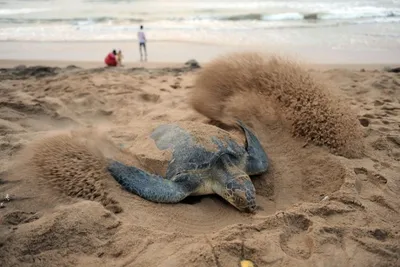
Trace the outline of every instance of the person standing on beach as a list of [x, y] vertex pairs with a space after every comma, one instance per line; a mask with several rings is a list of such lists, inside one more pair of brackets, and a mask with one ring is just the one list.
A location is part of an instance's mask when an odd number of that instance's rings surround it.
[[143, 29], [143, 25], [141, 25], [137, 35], [138, 36], [139, 46], [140, 54], [140, 58], [141, 62], [143, 60], [143, 56], [142, 49], [143, 48], [145, 56], [145, 60], [147, 61], [146, 41], [146, 37], [144, 32]]

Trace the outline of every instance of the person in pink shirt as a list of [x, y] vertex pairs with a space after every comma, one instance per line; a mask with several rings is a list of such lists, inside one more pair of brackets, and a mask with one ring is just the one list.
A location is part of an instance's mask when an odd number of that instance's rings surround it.
[[108, 54], [104, 60], [105, 64], [108, 66], [117, 66], [117, 62], [116, 55], [117, 53], [115, 49], [113, 51]]

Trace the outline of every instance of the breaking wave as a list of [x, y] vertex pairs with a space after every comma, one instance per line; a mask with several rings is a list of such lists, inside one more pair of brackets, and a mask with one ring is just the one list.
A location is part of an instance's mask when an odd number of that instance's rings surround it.
[[377, 18], [400, 17], [400, 10], [388, 10], [386, 9], [382, 10], [378, 9], [372, 10], [365, 9], [367, 10], [350, 10], [352, 11], [346, 10], [340, 11], [340, 10], [328, 12], [310, 13], [289, 12], [285, 13], [265, 14], [252, 13], [248, 14], [241, 14], [222, 17], [209, 17], [208, 19], [230, 20], [234, 21], [241, 20], [249, 20], [272, 21], [301, 20], [345, 20], [354, 19]]
[[34, 13], [45, 12], [50, 10], [52, 9], [46, 8], [21, 8], [19, 9], [0, 9], [0, 16], [3, 15], [10, 15], [27, 14]]
[[381, 18], [393, 18], [400, 17], [400, 9], [392, 9], [371, 7], [358, 8], [338, 10], [333, 10], [329, 12], [308, 12], [303, 13], [297, 12], [275, 13], [268, 14], [262, 13], [250, 13], [226, 15], [208, 15], [202, 14], [191, 16], [184, 16], [150, 17], [146, 16], [141, 18], [139, 14], [132, 18], [124, 18], [111, 16], [107, 17], [103, 16], [93, 17], [48, 18], [34, 18], [12, 17], [6, 15], [27, 14], [37, 12], [44, 12], [49, 9], [32, 9], [28, 8], [20, 9], [0, 9], [0, 23], [15, 24], [23, 24], [38, 23], [42, 24], [53, 23], [74, 24], [87, 23], [103, 23], [107, 22], [115, 24], [160, 21], [179, 21], [183, 22], [188, 21], [266, 21], [305, 21], [318, 20], [325, 21], [334, 20], [338, 21], [343, 20], [351, 20]]

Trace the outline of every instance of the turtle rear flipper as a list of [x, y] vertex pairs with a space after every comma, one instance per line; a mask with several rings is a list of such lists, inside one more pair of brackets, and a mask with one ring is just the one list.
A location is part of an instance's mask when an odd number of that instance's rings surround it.
[[108, 165], [108, 170], [117, 182], [126, 190], [152, 202], [165, 203], [177, 203], [190, 195], [192, 188], [196, 187], [196, 181], [191, 181], [185, 176], [175, 178], [174, 181], [165, 179], [162, 177], [157, 175], [153, 175], [147, 172], [133, 166], [127, 166], [117, 161], [113, 161]]
[[246, 164], [246, 172], [250, 175], [255, 175], [260, 174], [267, 171], [269, 165], [267, 156], [261, 144], [258, 139], [252, 131], [240, 121], [237, 121], [245, 133], [247, 145], [246, 149], [248, 156]]

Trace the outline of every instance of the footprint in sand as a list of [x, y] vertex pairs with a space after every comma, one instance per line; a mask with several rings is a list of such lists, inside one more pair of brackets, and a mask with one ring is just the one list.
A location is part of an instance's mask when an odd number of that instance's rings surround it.
[[398, 252], [398, 242], [397, 231], [391, 229], [377, 228], [354, 228], [349, 234], [352, 241], [356, 242], [357, 246], [365, 250], [370, 251], [374, 251], [375, 257], [381, 257], [385, 259], [389, 264], [382, 264], [388, 266], [398, 266], [399, 253]]
[[170, 85], [171, 88], [176, 89], [180, 89], [181, 87], [180, 83], [179, 82], [175, 82], [177, 83]]
[[369, 119], [365, 118], [360, 118], [359, 120], [360, 124], [364, 127], [368, 127], [370, 123]]
[[343, 228], [336, 226], [321, 226], [323, 227], [318, 227], [317, 229], [313, 230], [319, 234], [317, 235], [316, 236], [318, 245], [322, 247], [323, 246], [327, 246], [332, 245], [344, 247], [344, 241], [345, 231]]
[[390, 151], [391, 147], [387, 140], [385, 138], [381, 137], [378, 138], [372, 142], [371, 141], [371, 145], [375, 150], [382, 151]]
[[400, 136], [387, 136], [387, 140], [391, 142], [397, 146], [398, 147], [400, 147]]
[[158, 103], [160, 99], [160, 95], [156, 94], [143, 93], [139, 95], [141, 99], [147, 102]]
[[392, 134], [388, 135], [379, 137], [372, 142], [371, 141], [371, 145], [375, 150], [379, 151], [383, 151], [386, 155], [395, 160], [398, 161], [400, 160], [400, 136], [395, 134]]
[[284, 219], [286, 226], [283, 233], [280, 236], [280, 245], [282, 250], [288, 255], [295, 258], [300, 259], [307, 259], [311, 257], [313, 251], [314, 245], [314, 241], [307, 233], [307, 232], [313, 223], [307, 218], [304, 215], [292, 213], [293, 214], [286, 214]]
[[17, 225], [27, 223], [29, 223], [36, 220], [40, 218], [40, 216], [34, 212], [28, 213], [29, 212], [20, 211], [16, 210], [18, 211], [13, 211], [8, 213], [4, 215], [1, 221], [2, 224], [9, 225]]
[[362, 197], [390, 210], [395, 211], [395, 209], [393, 208], [379, 191], [383, 191], [385, 189], [388, 182], [386, 178], [382, 175], [376, 172], [367, 169], [363, 167], [354, 168], [354, 172], [356, 173], [357, 177], [355, 185], [357, 191], [360, 195]]
[[361, 180], [365, 181], [369, 181], [376, 185], [377, 186], [383, 186], [387, 184], [387, 179], [383, 176], [380, 174], [373, 171], [371, 171], [363, 167], [359, 167], [361, 168], [354, 168], [354, 171]]
[[398, 111], [400, 108], [400, 107], [394, 106], [395, 105], [386, 104], [382, 106], [381, 105], [381, 110], [382, 108], [383, 112], [389, 115], [396, 116], [398, 115]]
[[[379, 125], [384, 124], [382, 125], [387, 125], [391, 123], [391, 120], [387, 118], [392, 116], [385, 112], [382, 114], [373, 114], [367, 113], [361, 116], [359, 119], [360, 124], [364, 127], [368, 127], [370, 125]], [[392, 131], [389, 128], [385, 127], [381, 127], [378, 129], [384, 132], [387, 132]]]

